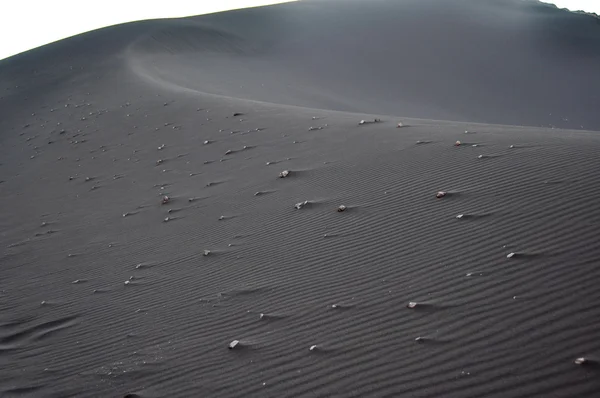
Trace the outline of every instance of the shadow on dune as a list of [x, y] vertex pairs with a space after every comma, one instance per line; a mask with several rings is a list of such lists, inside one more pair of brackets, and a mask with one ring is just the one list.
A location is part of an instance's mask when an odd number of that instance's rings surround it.
[[352, 1], [312, 0], [269, 7], [208, 15], [180, 20], [158, 22], [129, 49], [129, 58], [136, 71], [179, 86], [210, 93], [256, 100], [325, 109], [502, 124], [535, 125], [568, 128], [600, 129], [600, 117], [594, 109], [600, 87], [600, 20], [590, 15], [576, 14], [538, 3], [509, 0], [484, 1], [464, 0]]

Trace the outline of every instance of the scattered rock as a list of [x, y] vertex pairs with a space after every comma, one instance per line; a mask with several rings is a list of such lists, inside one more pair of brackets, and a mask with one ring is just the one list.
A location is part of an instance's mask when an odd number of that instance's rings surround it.
[[347, 209], [345, 205], [341, 205], [337, 208], [337, 212], [343, 212]]
[[378, 123], [382, 121], [381, 120], [377, 118], [376, 118], [372, 120], [362, 120], [357, 124], [362, 125], [374, 123]]
[[447, 194], [447, 192], [443, 191], [439, 191], [438, 193], [437, 191], [436, 198], [442, 198], [446, 196]]
[[406, 126], [401, 122], [400, 121], [397, 125], [397, 128], [402, 128]]
[[574, 360], [574, 363], [578, 365], [585, 365], [589, 363], [589, 360], [587, 358], [583, 357], [579, 357]]
[[462, 214], [460, 214], [456, 216], [457, 219], [461, 219], [465, 216]]
[[156, 149], [161, 150], [165, 148], [165, 144], [163, 144]]
[[171, 199], [167, 196], [164, 196], [162, 199], [161, 204], [164, 205], [169, 203]]
[[203, 143], [205, 145], [207, 145], [211, 142], [209, 140], [205, 140]]
[[289, 170], [285, 170], [279, 173], [279, 178], [285, 178], [289, 176], [290, 172]]
[[225, 155], [229, 155], [230, 154], [234, 152], [231, 150], [227, 150], [225, 153]]
[[512, 252], [510, 253], [505, 257], [509, 258], [512, 258], [516, 256], [516, 253]]
[[125, 285], [129, 285], [131, 283], [130, 280], [126, 280], [124, 283]]
[[454, 145], [455, 146], [461, 146], [461, 141], [457, 140]]
[[311, 351], [315, 351], [318, 347], [317, 345], [313, 345], [308, 349]]
[[205, 256], [209, 256], [211, 253], [211, 251], [209, 250], [204, 250], [203, 255]]
[[233, 341], [229, 343], [228, 347], [229, 349], [233, 349], [239, 346], [241, 347], [241, 344], [239, 340], [233, 340]]
[[304, 202], [300, 202], [294, 205], [296, 206], [293, 206], [297, 209], [300, 209], [307, 205], [309, 203], [306, 199]]
[[165, 160], [160, 159], [156, 161], [156, 165], [159, 165], [163, 163], [164, 161]]
[[414, 302], [410, 302], [407, 304], [407, 308], [416, 308], [418, 304], [419, 303]]

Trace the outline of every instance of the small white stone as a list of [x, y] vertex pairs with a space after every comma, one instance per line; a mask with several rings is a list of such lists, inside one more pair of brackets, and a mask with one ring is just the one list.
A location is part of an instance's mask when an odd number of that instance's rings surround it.
[[415, 302], [409, 302], [407, 305], [408, 308], [415, 308], [418, 304]]
[[515, 145], [510, 145], [509, 148], [511, 149], [515, 148]]
[[478, 158], [481, 159], [485, 156], [482, 155], [479, 155]]
[[510, 258], [511, 258], [515, 256], [517, 254], [513, 252], [512, 252], [510, 253], [505, 257]]
[[124, 282], [125, 285], [129, 285], [131, 282], [128, 280]]
[[588, 363], [588, 361], [587, 359], [583, 357], [580, 357], [575, 359], [574, 363], [578, 365], [583, 365], [587, 363]]
[[204, 250], [203, 255], [206, 256], [210, 255], [211, 253], [211, 251], [209, 250]]
[[313, 351], [318, 348], [317, 345], [313, 345], [308, 349], [311, 351]]
[[458, 219], [460, 219], [464, 217], [464, 215], [462, 214], [460, 214], [455, 217]]
[[233, 340], [233, 341], [229, 343], [228, 348], [230, 349], [234, 349], [236, 346], [240, 345], [240, 341], [236, 340]]
[[300, 209], [308, 204], [308, 201], [305, 200], [304, 202], [300, 202], [296, 204], [295, 203], [295, 208], [298, 209]]

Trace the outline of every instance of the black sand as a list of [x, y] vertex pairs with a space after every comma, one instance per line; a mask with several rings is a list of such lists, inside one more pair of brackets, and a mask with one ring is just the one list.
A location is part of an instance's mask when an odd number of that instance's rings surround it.
[[[535, 3], [433, 1], [351, 2], [309, 1], [179, 20], [134, 23], [96, 31], [0, 61], [0, 396], [42, 397], [240, 397], [595, 397], [600, 388], [598, 375], [600, 310], [600, 221], [598, 165], [600, 160], [598, 97], [600, 24], [592, 16], [572, 14]], [[382, 121], [359, 126], [360, 119]]]

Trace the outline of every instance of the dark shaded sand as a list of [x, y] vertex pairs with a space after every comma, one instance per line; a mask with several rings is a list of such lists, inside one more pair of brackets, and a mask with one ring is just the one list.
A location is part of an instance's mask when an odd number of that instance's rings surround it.
[[[596, 132], [413, 119], [389, 114], [539, 125], [562, 125], [546, 115], [570, 115], [571, 127], [600, 128], [597, 106], [598, 62], [588, 51], [598, 48], [596, 19], [544, 7], [495, 1], [464, 15], [467, 2], [457, 1], [437, 12], [426, 9], [438, 2], [406, 2], [406, 13], [389, 1], [347, 6], [334, 15], [335, 2], [308, 2], [173, 21], [155, 21], [118, 26], [70, 39], [0, 62], [0, 397], [596, 397], [600, 387], [600, 262], [600, 178], [600, 138]], [[418, 62], [440, 61], [448, 70], [433, 81], [422, 77], [441, 65], [411, 69]], [[284, 102], [280, 105], [206, 94], [218, 87], [225, 94]], [[315, 108], [355, 108], [359, 113], [293, 107], [300, 102]], [[390, 35], [416, 28], [422, 36], [403, 37]], [[564, 39], [540, 47], [546, 33]], [[323, 71], [336, 63], [340, 70], [334, 77]], [[476, 68], [486, 85], [471, 83]], [[378, 73], [355, 73], [370, 64]], [[442, 22], [459, 29], [442, 34]], [[378, 36], [359, 40], [358, 30]], [[358, 125], [359, 121], [378, 118], [380, 123]], [[456, 44], [461, 33], [474, 40]], [[429, 22], [413, 22], [411, 12]], [[520, 26], [508, 16], [522, 15]], [[546, 88], [539, 75], [555, 83]], [[498, 70], [485, 67], [496, 58]], [[393, 97], [401, 85], [406, 96]], [[277, 69], [290, 62], [296, 69]], [[486, 7], [497, 10], [491, 20]], [[470, 145], [453, 146], [458, 139]]]

